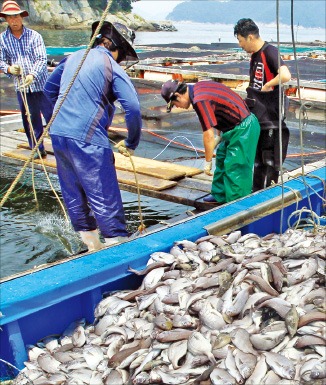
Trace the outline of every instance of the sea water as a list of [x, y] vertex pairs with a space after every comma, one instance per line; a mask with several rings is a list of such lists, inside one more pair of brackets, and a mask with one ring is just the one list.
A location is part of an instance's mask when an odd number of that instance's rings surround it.
[[[237, 44], [237, 40], [233, 34], [233, 25], [229, 24], [207, 23], [181, 22], [172, 22], [177, 30], [173, 32], [167, 31], [154, 32], [136, 31], [135, 45], [171, 44], [175, 43], [194, 44], [231, 43]], [[43, 30], [39, 30], [44, 39], [46, 46], [51, 47], [71, 47], [86, 46], [90, 40], [90, 31], [86, 30]], [[294, 38], [296, 43], [308, 43], [318, 41], [325, 42], [326, 38], [326, 28], [306, 28], [299, 26], [294, 26]], [[264, 24], [259, 25], [262, 38], [267, 41], [277, 42], [277, 26], [274, 24]], [[292, 36], [291, 27], [287, 25], [280, 25], [280, 42], [292, 42]]]

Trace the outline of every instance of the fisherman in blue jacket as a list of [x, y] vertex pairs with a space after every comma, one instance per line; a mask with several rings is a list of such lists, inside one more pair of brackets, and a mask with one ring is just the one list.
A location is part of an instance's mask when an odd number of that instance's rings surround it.
[[[132, 155], [139, 143], [142, 124], [140, 106], [137, 93], [128, 76], [119, 64], [121, 62], [138, 62], [138, 56], [126, 38], [109, 22], [104, 22], [96, 38], [94, 45], [88, 54], [67, 96], [66, 91], [84, 55], [85, 50], [79, 50], [60, 63], [48, 79], [44, 90], [54, 104], [54, 111], [59, 110], [50, 128], [50, 134], [57, 165], [57, 170], [63, 196], [74, 230], [80, 233], [82, 240], [87, 246], [89, 251], [101, 249], [104, 244], [100, 241], [98, 229], [105, 240], [105, 245], [110, 245], [126, 240], [128, 235], [122, 202], [114, 162], [114, 154], [110, 145], [107, 131], [112, 121], [115, 110], [114, 102], [118, 100], [124, 108], [128, 137], [117, 144], [119, 152], [127, 156]], [[95, 22], [92, 26], [92, 36], [99, 23]]]

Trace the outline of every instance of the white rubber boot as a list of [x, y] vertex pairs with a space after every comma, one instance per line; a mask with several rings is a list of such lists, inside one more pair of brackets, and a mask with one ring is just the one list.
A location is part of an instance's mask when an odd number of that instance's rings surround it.
[[100, 241], [99, 236], [98, 230], [94, 230], [92, 231], [79, 231], [82, 240], [86, 245], [88, 247], [88, 251], [94, 251], [99, 250], [103, 248], [103, 243]]
[[108, 238], [104, 238], [105, 240], [104, 246], [109, 246], [127, 241], [128, 237], [127, 236], [125, 237], [121, 236], [117, 236], [117, 237]]

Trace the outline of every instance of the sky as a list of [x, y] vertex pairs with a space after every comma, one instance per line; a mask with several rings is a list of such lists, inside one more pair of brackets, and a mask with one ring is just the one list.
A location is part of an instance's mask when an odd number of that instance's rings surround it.
[[173, 10], [176, 5], [184, 1], [166, 0], [141, 0], [133, 3], [132, 2], [133, 12], [137, 14], [145, 19], [155, 21], [160, 21], [164, 20], [167, 15]]

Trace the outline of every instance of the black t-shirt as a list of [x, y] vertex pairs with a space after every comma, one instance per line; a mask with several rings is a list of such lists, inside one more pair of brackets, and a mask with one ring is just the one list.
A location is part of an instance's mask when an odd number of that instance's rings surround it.
[[[278, 49], [266, 42], [258, 52], [252, 54], [250, 64], [250, 87], [256, 89], [261, 90], [264, 84], [274, 78], [278, 73], [279, 64], [278, 63]], [[281, 58], [280, 62], [280, 66], [285, 64]]]

